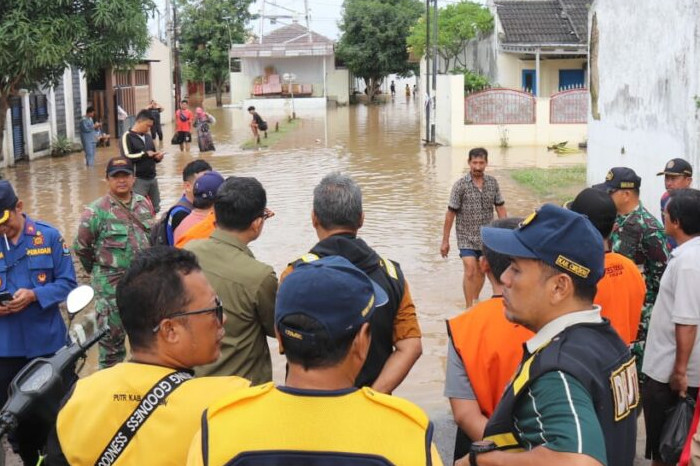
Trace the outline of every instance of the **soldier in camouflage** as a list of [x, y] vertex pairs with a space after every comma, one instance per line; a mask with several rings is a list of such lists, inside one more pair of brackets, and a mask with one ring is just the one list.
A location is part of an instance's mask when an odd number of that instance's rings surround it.
[[637, 337], [632, 346], [632, 352], [637, 358], [638, 371], [641, 375], [641, 364], [650, 316], [658, 292], [661, 277], [665, 269], [669, 254], [668, 244], [663, 225], [641, 204], [639, 197], [641, 179], [632, 169], [625, 167], [615, 167], [608, 172], [605, 182], [596, 187], [607, 191], [616, 205], [617, 214], [611, 238], [612, 250], [629, 258], [639, 266], [645, 279], [646, 293]]
[[109, 193], [90, 204], [83, 213], [74, 245], [74, 249], [87, 273], [91, 273], [91, 282], [96, 292], [96, 306], [98, 325], [109, 327], [109, 332], [99, 343], [99, 368], [110, 367], [124, 360], [126, 353], [124, 344], [125, 334], [117, 308], [115, 294], [117, 284], [133, 259], [139, 252], [149, 247], [149, 235], [154, 216], [153, 207], [146, 198], [132, 191], [135, 180], [133, 164], [130, 160], [123, 158], [112, 158], [107, 165], [106, 177], [109, 188]]

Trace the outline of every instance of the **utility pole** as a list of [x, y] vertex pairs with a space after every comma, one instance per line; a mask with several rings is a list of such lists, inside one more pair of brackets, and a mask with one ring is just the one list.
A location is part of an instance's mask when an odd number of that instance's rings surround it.
[[177, 1], [173, 1], [173, 45], [174, 67], [175, 107], [178, 110], [181, 99], [181, 78], [179, 58], [179, 39], [178, 34], [177, 11]]
[[425, 114], [426, 123], [425, 132], [425, 139], [426, 143], [430, 143], [431, 117], [431, 109], [432, 101], [431, 97], [430, 74], [430, 0], [426, 0], [426, 46], [425, 50], [426, 62], [426, 91]]
[[435, 145], [435, 131], [436, 109], [436, 85], [438, 49], [438, 9], [437, 0], [434, 0], [434, 11], [433, 20], [434, 24], [433, 33], [433, 45], [432, 90], [433, 100], [432, 98], [433, 110], [433, 120], [431, 126], [430, 143]]

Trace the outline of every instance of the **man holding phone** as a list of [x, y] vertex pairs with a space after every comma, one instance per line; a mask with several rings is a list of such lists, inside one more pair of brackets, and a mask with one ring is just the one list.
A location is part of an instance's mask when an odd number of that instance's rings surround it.
[[[37, 357], [52, 355], [67, 342], [66, 328], [59, 310], [59, 303], [65, 300], [69, 292], [77, 286], [70, 250], [57, 230], [48, 224], [32, 219], [23, 212], [23, 202], [18, 199], [10, 182], [3, 179], [0, 183], [0, 407], [6, 402], [9, 384], [15, 376], [28, 362]], [[36, 464], [38, 451], [45, 441], [47, 434], [40, 425], [34, 425], [29, 418], [21, 422], [15, 436], [17, 449], [25, 464]]]
[[120, 150], [121, 155], [131, 160], [135, 168], [135, 180], [133, 191], [149, 199], [156, 213], [160, 212], [160, 195], [158, 183], [156, 176], [156, 164], [160, 163], [164, 156], [164, 152], [156, 150], [154, 142], [150, 134], [151, 129], [155, 124], [153, 115], [147, 110], [142, 110], [137, 114], [135, 123], [129, 131], [125, 132], [121, 139]]

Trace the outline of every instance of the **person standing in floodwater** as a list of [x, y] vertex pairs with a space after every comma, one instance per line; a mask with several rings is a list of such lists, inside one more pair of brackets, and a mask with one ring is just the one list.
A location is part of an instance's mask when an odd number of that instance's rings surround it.
[[449, 235], [456, 218], [456, 234], [458, 242], [459, 254], [464, 266], [463, 289], [467, 308], [469, 308], [478, 297], [483, 286], [485, 278], [478, 266], [478, 261], [482, 254], [480, 229], [492, 221], [494, 207], [499, 219], [507, 216], [503, 198], [497, 181], [494, 177], [484, 174], [488, 161], [488, 152], [483, 148], [474, 148], [469, 151], [468, 160], [470, 172], [461, 178], [453, 185], [444, 222], [442, 243], [440, 249], [441, 257], [447, 257], [450, 248], [449, 243]]
[[264, 133], [265, 138], [267, 138], [267, 131], [268, 127], [267, 122], [263, 120], [257, 112], [254, 106], [250, 106], [247, 110], [252, 116], [252, 120], [250, 125], [253, 135], [255, 142], [259, 144], [260, 140], [259, 131], [265, 132]]
[[390, 88], [390, 90], [392, 97], [395, 96], [396, 91], [395, 86], [395, 85], [394, 81], [391, 81]]

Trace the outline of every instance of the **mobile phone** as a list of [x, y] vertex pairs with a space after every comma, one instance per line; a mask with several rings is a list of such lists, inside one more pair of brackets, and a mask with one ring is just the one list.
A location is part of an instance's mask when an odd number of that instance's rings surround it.
[[2, 291], [4, 292], [0, 292], [0, 305], [5, 305], [10, 301], [14, 299], [12, 294], [11, 293], [7, 291]]

